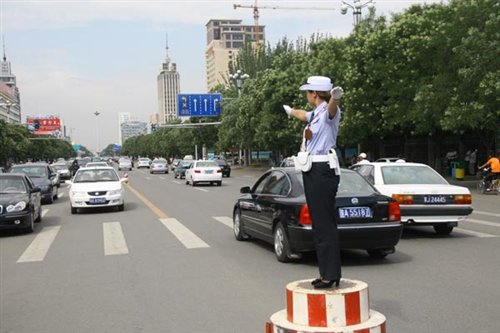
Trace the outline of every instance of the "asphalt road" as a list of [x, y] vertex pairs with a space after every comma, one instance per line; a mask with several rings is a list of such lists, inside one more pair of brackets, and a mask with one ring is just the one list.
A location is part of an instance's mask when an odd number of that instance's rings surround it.
[[[96, 211], [71, 216], [66, 185], [61, 186], [62, 197], [52, 205], [43, 205], [44, 217], [33, 234], [0, 232], [0, 333], [51, 332], [56, 333], [79, 332], [217, 332], [264, 333], [265, 323], [273, 313], [285, 308], [285, 286], [289, 282], [318, 276], [315, 255], [307, 255], [300, 261], [284, 264], [276, 260], [271, 246], [258, 241], [236, 242], [230, 228], [232, 208], [240, 187], [252, 184], [259, 175], [259, 171], [246, 169], [233, 170], [231, 178], [224, 178], [222, 186], [186, 186], [183, 180], [174, 180], [173, 175], [150, 175], [147, 170], [134, 170], [130, 173], [130, 184], [127, 188], [125, 212]], [[371, 308], [387, 316], [387, 332], [500, 332], [500, 196], [473, 194], [475, 212], [448, 237], [437, 236], [430, 227], [407, 229], [393, 254], [382, 260], [373, 260], [363, 251], [342, 251], [343, 277], [366, 281], [369, 286]]]

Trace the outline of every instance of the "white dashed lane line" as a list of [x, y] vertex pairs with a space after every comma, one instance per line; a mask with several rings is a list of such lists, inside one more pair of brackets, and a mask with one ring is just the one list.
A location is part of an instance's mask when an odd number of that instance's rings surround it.
[[487, 221], [480, 220], [468, 218], [463, 222], [468, 222], [473, 223], [490, 226], [496, 227], [500, 227], [500, 223], [496, 223]]
[[214, 219], [230, 228], [233, 228], [233, 220], [230, 218], [226, 216], [220, 216], [218, 217], [213, 217], [213, 219]]
[[160, 221], [187, 249], [200, 248], [206, 248], [211, 247], [191, 231], [177, 220], [178, 219], [172, 218], [161, 218]]
[[121, 226], [120, 222], [108, 222], [103, 224], [104, 251], [105, 256], [114, 255], [128, 254], [129, 252], [125, 239]]
[[43, 261], [47, 253], [55, 239], [61, 227], [62, 226], [50, 226], [48, 227], [44, 227], [31, 243], [18, 260], [17, 263], [34, 262]]
[[500, 217], [500, 214], [487, 212], [483, 211], [478, 211], [474, 210], [472, 214], [474, 215], [475, 214], [484, 215], [489, 216]]
[[480, 238], [497, 238], [498, 236], [490, 234], [478, 232], [476, 231], [468, 230], [460, 228], [455, 228], [454, 230], [457, 232], [469, 235]]

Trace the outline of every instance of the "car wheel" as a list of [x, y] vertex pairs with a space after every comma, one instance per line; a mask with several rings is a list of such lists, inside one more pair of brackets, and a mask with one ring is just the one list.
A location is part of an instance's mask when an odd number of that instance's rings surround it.
[[382, 249], [374, 249], [372, 250], [367, 250], [367, 252], [371, 258], [376, 259], [383, 259], [389, 254], [386, 250]]
[[236, 240], [241, 241], [251, 238], [244, 232], [244, 227], [242, 222], [241, 221], [241, 214], [239, 210], [235, 210], [233, 217], [233, 230]]
[[189, 185], [189, 182], [186, 178], [185, 184], [188, 185]]
[[217, 186], [221, 186], [222, 185], [222, 181], [218, 181], [217, 184]]
[[281, 222], [278, 222], [275, 228], [274, 233], [274, 248], [276, 257], [278, 261], [282, 262], [286, 262], [290, 261], [289, 257], [290, 249], [289, 242], [284, 228]]
[[174, 172], [174, 179], [178, 178], [177, 177], [177, 176]]
[[76, 214], [77, 212], [77, 208], [71, 207], [71, 214]]
[[55, 200], [59, 199], [58, 198], [58, 190], [56, 186], [56, 192], [53, 198]]
[[434, 225], [433, 227], [435, 231], [438, 235], [447, 235], [451, 233], [454, 227], [454, 226], [447, 224], [436, 224], [438, 225]]
[[196, 186], [196, 183], [193, 179], [192, 182], [191, 182], [193, 187]]
[[30, 216], [30, 222], [26, 228], [25, 229], [26, 233], [32, 233], [34, 230], [34, 211]]
[[118, 211], [124, 211], [124, 204], [122, 204], [118, 206]]
[[227, 178], [230, 178], [230, 173], [228, 173], [227, 176]]
[[52, 193], [47, 201], [48, 204], [52, 204], [54, 201], [54, 197], [52, 195]]

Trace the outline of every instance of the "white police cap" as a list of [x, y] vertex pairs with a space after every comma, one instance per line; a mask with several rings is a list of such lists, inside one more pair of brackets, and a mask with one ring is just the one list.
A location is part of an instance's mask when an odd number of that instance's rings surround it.
[[322, 76], [310, 76], [307, 80], [307, 84], [302, 85], [299, 89], [304, 91], [308, 90], [313, 91], [329, 91], [332, 89], [333, 85], [330, 78]]

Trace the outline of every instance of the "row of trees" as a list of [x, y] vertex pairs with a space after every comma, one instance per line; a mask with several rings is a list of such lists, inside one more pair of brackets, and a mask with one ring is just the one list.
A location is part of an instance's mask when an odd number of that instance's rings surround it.
[[451, 0], [448, 4], [416, 5], [389, 20], [372, 12], [355, 29], [348, 38], [333, 38], [318, 36], [292, 43], [284, 39], [273, 47], [261, 48], [258, 54], [248, 44], [239, 54], [229, 72], [239, 69], [250, 75], [239, 98], [234, 84], [221, 85], [215, 90], [225, 95], [220, 127], [187, 129], [164, 129], [154, 134], [130, 139], [124, 144], [123, 151], [130, 154], [173, 155], [192, 151], [195, 144], [204, 144], [222, 151], [238, 148], [258, 150], [273, 150], [284, 156], [297, 151], [300, 141], [302, 124], [286, 116], [282, 109], [282, 103], [308, 109], [305, 97], [297, 88], [311, 75], [324, 75], [332, 78], [335, 85], [342, 85], [346, 93], [343, 102], [343, 116], [339, 136], [339, 146], [345, 146], [369, 143], [380, 138], [421, 136], [432, 137], [436, 144], [445, 133], [474, 132], [481, 136], [486, 147], [493, 145], [493, 139], [500, 123], [500, 59], [498, 55], [500, 36], [500, 20], [498, 0]]
[[[59, 139], [36, 136], [32, 135], [25, 126], [14, 124], [7, 124], [4, 120], [0, 120], [0, 166], [7, 166], [12, 163], [30, 160], [34, 161], [45, 160], [53, 160], [59, 158], [68, 158], [76, 156], [76, 153], [69, 142]], [[82, 147], [83, 155], [92, 154], [84, 147]]]

